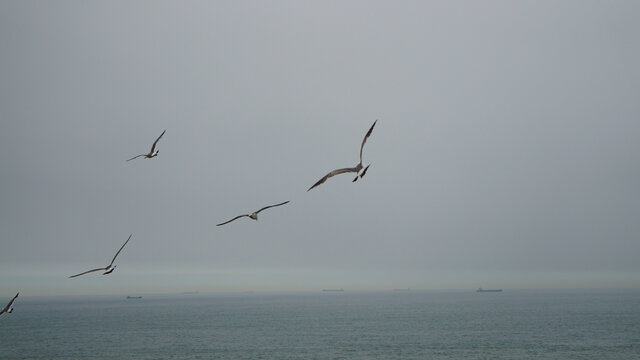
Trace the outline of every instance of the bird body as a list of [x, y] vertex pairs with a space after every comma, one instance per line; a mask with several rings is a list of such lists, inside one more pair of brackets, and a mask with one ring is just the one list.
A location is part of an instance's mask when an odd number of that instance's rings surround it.
[[361, 178], [365, 175], [367, 170], [371, 164], [364, 167], [362, 161], [362, 156], [363, 148], [368, 138], [371, 134], [377, 122], [377, 119], [372, 125], [366, 134], [361, 144], [360, 153], [360, 161], [355, 167], [338, 169], [332, 171], [328, 173], [308, 189], [307, 192], [323, 183], [329, 178], [339, 174], [353, 172], [357, 174], [355, 178], [351, 181], [354, 182]]
[[224, 225], [242, 217], [248, 217], [252, 219], [257, 221], [258, 219], [258, 213], [266, 209], [283, 205], [289, 203], [289, 201], [285, 201], [285, 202], [273, 205], [266, 206], [252, 213], [248, 214], [239, 215], [225, 222], [217, 224], [216, 226], [219, 226]]
[[80, 276], [89, 273], [97, 271], [106, 271], [102, 274], [105, 275], [112, 273], [115, 269], [116, 265], [113, 265], [114, 262], [116, 258], [128, 242], [132, 236], [132, 234], [131, 234], [124, 244], [121, 247], [114, 256], [110, 264], [105, 267], [98, 268], [86, 271], [75, 275], [69, 276], [69, 278], [72, 278]]
[[357, 168], [359, 168], [358, 172], [357, 170], [357, 176], [351, 181], [353, 182], [357, 181], [360, 176], [361, 179], [365, 175], [368, 168], [369, 168], [370, 164], [365, 167], [362, 167], [362, 164], [358, 164]]
[[166, 132], [166, 128], [155, 141], [152, 146], [150, 151], [146, 154], [141, 154], [133, 157], [125, 161], [129, 161], [135, 159], [139, 157], [143, 157], [149, 159], [157, 156], [159, 152], [159, 150], [155, 149], [156, 145], [160, 139], [164, 134]]

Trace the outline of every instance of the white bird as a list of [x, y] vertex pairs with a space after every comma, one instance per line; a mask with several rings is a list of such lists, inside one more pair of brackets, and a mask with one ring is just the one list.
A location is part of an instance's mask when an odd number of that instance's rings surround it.
[[75, 275], [69, 276], [69, 278], [73, 278], [79, 276], [92, 272], [99, 271], [106, 271], [102, 274], [104, 275], [112, 273], [115, 269], [116, 266], [114, 265], [113, 264], [115, 260], [118, 255], [128, 242], [132, 236], [132, 233], [127, 240], [118, 251], [114, 256], [111, 262], [108, 266], [102, 268], [98, 268], [83, 272]]
[[133, 157], [125, 161], [129, 161], [137, 158], [142, 156], [149, 159], [154, 157], [158, 155], [159, 151], [160, 150], [155, 150], [156, 145], [157, 143], [164, 134], [166, 132], [166, 128], [159, 137], [155, 140], [149, 153], [147, 154], [141, 154]]
[[248, 217], [252, 219], [257, 221], [258, 219], [258, 213], [266, 209], [274, 207], [283, 205], [289, 203], [289, 201], [285, 201], [285, 202], [277, 204], [264, 207], [250, 214], [245, 214], [237, 216], [227, 221], [216, 225], [216, 226], [220, 226], [231, 222], [239, 218], [244, 217]]
[[0, 311], [0, 315], [1, 315], [6, 312], [7, 313], [12, 313], [13, 311], [12, 305], [19, 294], [19, 291], [8, 304]]
[[356, 177], [351, 181], [353, 182], [357, 181], [359, 176], [361, 179], [365, 175], [368, 168], [371, 164], [370, 164], [363, 168], [362, 159], [362, 154], [363, 148], [368, 138], [371, 134], [378, 120], [376, 120], [366, 134], [362, 142], [360, 152], [360, 161], [355, 167], [349, 168], [343, 168], [334, 170], [330, 172], [323, 177], [307, 190], [307, 192], [323, 183], [329, 178], [335, 175], [344, 173], [353, 172], [357, 173]]

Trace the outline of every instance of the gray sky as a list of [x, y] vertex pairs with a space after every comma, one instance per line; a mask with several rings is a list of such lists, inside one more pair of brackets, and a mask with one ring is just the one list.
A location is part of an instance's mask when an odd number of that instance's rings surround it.
[[[640, 288], [640, 169], [639, 154], [640, 74], [640, 3], [633, 1], [484, 1], [480, 2], [374, 1], [57, 2], [1, 1], [0, 10], [0, 294], [6, 297], [19, 290], [29, 295], [203, 291], [357, 289], [423, 289], [593, 287]], [[372, 163], [365, 179], [351, 184], [352, 174], [336, 176], [309, 193], [305, 190], [331, 169], [356, 165], [361, 139], [374, 120], [380, 119], [364, 150], [364, 163]], [[108, 277], [96, 273], [70, 280], [67, 275], [106, 265], [131, 232], [134, 236], [117, 260], [118, 269]], [[262, 213], [258, 222], [245, 218], [219, 228], [214, 224], [286, 199], [292, 203]], [[124, 160], [144, 152], [165, 128], [157, 159]]]

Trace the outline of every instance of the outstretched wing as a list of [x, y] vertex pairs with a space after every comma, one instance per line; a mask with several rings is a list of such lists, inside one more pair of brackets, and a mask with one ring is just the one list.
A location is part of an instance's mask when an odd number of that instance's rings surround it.
[[373, 124], [368, 131], [365, 136], [362, 142], [360, 152], [360, 163], [362, 163], [362, 156], [363, 148], [368, 138], [371, 134], [377, 122], [377, 119], [376, 119]]
[[306, 191], [309, 191], [315, 187], [316, 187], [323, 183], [329, 178], [335, 175], [336, 175], [349, 172], [357, 172], [357, 168], [353, 167], [355, 168], [345, 168], [334, 170], [330, 172], [323, 177]]
[[100, 271], [108, 269], [108, 267], [104, 267], [102, 268], [98, 268], [86, 271], [75, 275], [69, 276], [69, 278], [73, 278], [76, 277], [89, 273], [97, 271]]
[[161, 134], [155, 141], [152, 146], [150, 153], [152, 154], [153, 153], [157, 143], [164, 134], [166, 132], [166, 128]]
[[11, 307], [15, 300], [19, 295], [19, 291], [12, 299], [9, 303], [8, 306], [9, 307]]
[[249, 216], [248, 214], [242, 214], [244, 215], [240, 215], [233, 218], [232, 219], [222, 223], [217, 224], [216, 226], [219, 226], [224, 225], [233, 221], [237, 219], [242, 217]]
[[125, 161], [130, 161], [139, 157], [147, 155], [148, 154], [140, 154], [142, 155], [138, 155], [127, 160]]
[[0, 315], [9, 310], [17, 297], [18, 297], [19, 293], [19, 291], [6, 306], [0, 311]]
[[132, 233], [122, 246], [114, 256], [111, 262], [108, 267], [109, 267], [113, 264], [115, 260], [118, 255], [128, 242], [132, 236]]
[[256, 214], [266, 209], [279, 206], [289, 203], [289, 201], [285, 201], [285, 202], [277, 204], [264, 207], [257, 211], [256, 210]]

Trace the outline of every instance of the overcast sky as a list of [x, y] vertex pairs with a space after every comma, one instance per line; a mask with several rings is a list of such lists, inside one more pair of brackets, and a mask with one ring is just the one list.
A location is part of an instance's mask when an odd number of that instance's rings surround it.
[[[0, 296], [35, 295], [267, 290], [374, 289], [575, 288], [640, 288], [640, 117], [640, 3], [633, 1], [554, 1], [528, 1], [136, 1], [84, 2], [0, 1]], [[372, 164], [363, 180], [352, 183], [352, 174], [336, 176], [309, 192], [305, 190], [330, 170], [357, 165], [361, 139], [376, 118], [378, 122], [364, 149], [364, 162]], [[117, 268], [109, 277], [95, 273], [69, 280], [70, 275], [107, 264], [130, 233], [134, 236], [116, 260]], [[262, 212], [257, 222], [244, 218], [218, 228], [218, 223], [287, 199], [290, 204]], [[159, 157], [125, 162], [129, 157], [146, 152], [163, 129]]]

